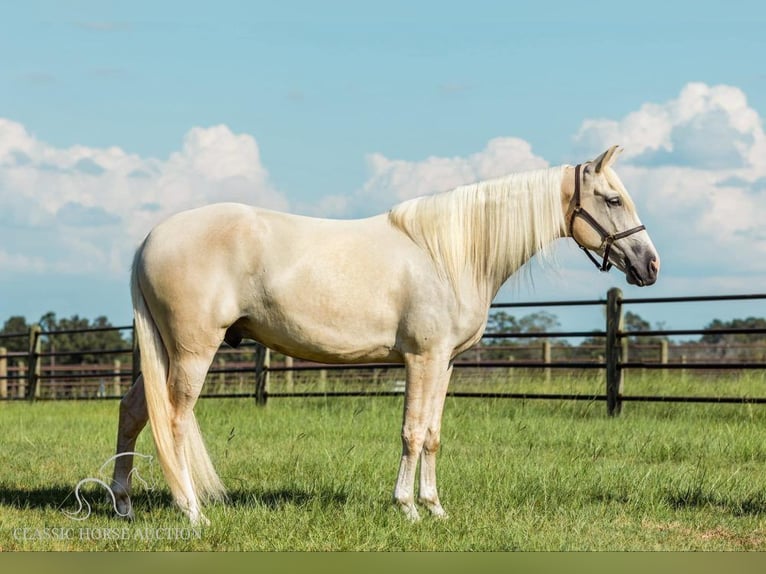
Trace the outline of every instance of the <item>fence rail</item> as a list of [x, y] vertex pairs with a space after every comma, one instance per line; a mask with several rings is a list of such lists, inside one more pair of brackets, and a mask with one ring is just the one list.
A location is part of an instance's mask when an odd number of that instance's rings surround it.
[[[670, 360], [667, 337], [686, 335], [764, 335], [766, 328], [666, 329], [627, 331], [622, 330], [623, 309], [626, 305], [683, 303], [766, 299], [766, 294], [641, 298], [624, 298], [620, 289], [609, 290], [605, 299], [503, 303], [492, 304], [493, 309], [600, 306], [606, 310], [604, 330], [580, 330], [532, 333], [485, 333], [482, 338], [494, 344], [474, 348], [475, 359], [458, 358], [454, 363], [457, 372], [486, 372], [491, 369], [508, 372], [526, 369], [543, 371], [542, 381], [550, 380], [551, 372], [601, 372], [603, 377], [604, 393], [510, 392], [454, 390], [448, 394], [455, 397], [589, 400], [605, 402], [610, 415], [619, 415], [624, 401], [743, 403], [764, 404], [766, 397], [624, 395], [623, 376], [626, 370], [677, 370], [686, 371], [766, 370], [766, 347], [758, 347], [762, 352], [758, 360], [725, 361], [688, 359]], [[120, 397], [138, 375], [141, 363], [136, 348], [100, 349], [73, 351], [56, 350], [49, 345], [58, 336], [86, 332], [131, 331], [131, 326], [45, 331], [33, 324], [29, 332], [0, 334], [0, 400], [45, 400], [67, 398], [107, 399]], [[403, 393], [402, 364], [352, 364], [332, 365], [295, 361], [289, 356], [273, 364], [268, 350], [256, 344], [245, 344], [237, 351], [222, 349], [208, 373], [208, 380], [220, 383], [218, 391], [202, 395], [208, 397], [253, 397], [262, 405], [271, 397], [376, 395], [381, 397]], [[366, 389], [329, 391], [324, 383], [330, 373], [347, 372], [373, 382], [392, 376], [389, 387], [370, 386]], [[587, 338], [602, 342], [587, 346], [598, 354], [588, 358], [552, 359], [553, 349], [572, 349], [550, 343], [563, 338]], [[535, 340], [534, 346], [508, 348], [507, 351], [533, 353], [532, 358], [485, 358], [481, 356], [500, 352], [505, 348], [493, 342], [500, 340]], [[58, 360], [86, 356], [103, 358], [111, 357], [112, 361], [94, 365], [63, 365]], [[319, 382], [317, 390], [294, 391], [294, 379], [312, 373]], [[654, 345], [629, 345], [630, 341], [647, 337], [664, 338]], [[285, 382], [283, 389], [270, 389], [270, 376], [282, 376]], [[236, 393], [225, 383], [231, 374], [240, 377]], [[5, 346], [14, 343], [17, 349], [22, 341], [26, 351], [8, 352]], [[248, 361], [230, 361], [231, 355], [239, 358], [248, 354]], [[640, 355], [637, 359], [629, 357], [629, 350]], [[49, 344], [43, 351], [43, 339]]]

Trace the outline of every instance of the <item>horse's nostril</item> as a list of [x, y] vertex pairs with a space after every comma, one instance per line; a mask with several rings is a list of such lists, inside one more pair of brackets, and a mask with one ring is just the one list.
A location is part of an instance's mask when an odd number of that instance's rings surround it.
[[653, 258], [650, 262], [649, 266], [650, 270], [654, 271], [654, 274], [659, 273], [660, 267], [660, 263], [659, 259], [655, 258]]

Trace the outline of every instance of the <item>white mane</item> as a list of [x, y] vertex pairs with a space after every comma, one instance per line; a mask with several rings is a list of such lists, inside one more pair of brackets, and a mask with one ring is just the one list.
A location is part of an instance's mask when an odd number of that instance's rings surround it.
[[565, 235], [565, 222], [561, 202], [561, 186], [565, 165], [551, 168], [513, 174], [500, 178], [458, 187], [454, 190], [408, 200], [392, 208], [389, 214], [390, 222], [405, 233], [428, 253], [441, 273], [457, 288], [461, 276], [469, 270], [477, 287], [489, 280], [499, 285], [537, 252], [546, 253], [552, 241]]

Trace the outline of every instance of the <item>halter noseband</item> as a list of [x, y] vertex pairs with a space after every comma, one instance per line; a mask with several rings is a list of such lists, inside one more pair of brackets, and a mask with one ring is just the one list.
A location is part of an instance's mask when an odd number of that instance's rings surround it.
[[[610, 234], [598, 223], [594, 217], [581, 206], [581, 195], [580, 191], [581, 183], [580, 172], [582, 164], [578, 164], [575, 168], [575, 180], [574, 193], [572, 201], [574, 205], [569, 221], [569, 235], [574, 239], [577, 244], [600, 271], [607, 272], [611, 269], [612, 264], [609, 260], [609, 256], [613, 243], [618, 240], [638, 232], [645, 230], [645, 226], [641, 225], [622, 232]], [[600, 263], [592, 253], [576, 239], [573, 233], [573, 226], [575, 218], [578, 216], [585, 220], [601, 237], [602, 242], [599, 248], [604, 247], [603, 261]]]

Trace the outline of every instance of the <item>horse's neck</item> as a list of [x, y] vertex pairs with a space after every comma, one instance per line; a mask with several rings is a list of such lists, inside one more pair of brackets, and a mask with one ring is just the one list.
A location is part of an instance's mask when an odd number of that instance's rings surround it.
[[550, 168], [505, 177], [460, 187], [448, 192], [407, 201], [393, 208], [389, 214], [389, 221], [429, 254], [438, 269], [452, 285], [459, 298], [468, 287], [485, 299], [491, 300], [505, 281], [534, 255], [563, 233], [564, 219], [561, 209], [562, 168]]
[[477, 259], [484, 259], [472, 262], [474, 269], [484, 268], [484, 274], [475, 276], [484, 278], [483, 284], [480, 288], [491, 301], [504, 283], [533, 257], [542, 251], [547, 252], [554, 240], [566, 235], [566, 228], [562, 208], [561, 178], [546, 181], [546, 189], [530, 186], [510, 198], [506, 196], [505, 203], [499, 209], [502, 217], [491, 220], [495, 228], [484, 229], [485, 236], [495, 238], [495, 242], [484, 242], [483, 251], [476, 254]]
[[[538, 249], [528, 254], [524, 259], [513, 264], [499, 265], [496, 268], [496, 272], [488, 275], [483, 285], [478, 286], [478, 291], [482, 299], [486, 302], [488, 307], [494, 299], [502, 286], [522, 267], [535, 255], [538, 253]], [[552, 240], [548, 243], [551, 243], [555, 240]]]

